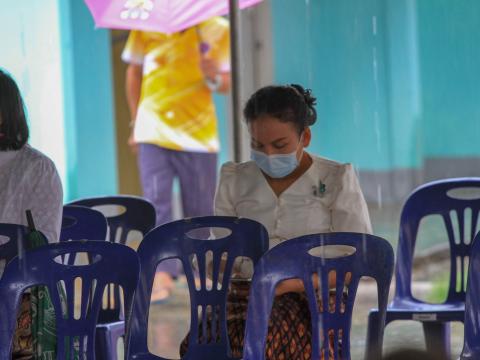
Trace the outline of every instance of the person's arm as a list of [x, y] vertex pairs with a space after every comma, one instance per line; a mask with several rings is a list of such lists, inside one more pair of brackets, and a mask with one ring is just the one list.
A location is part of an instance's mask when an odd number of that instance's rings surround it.
[[134, 121], [136, 117], [141, 91], [143, 67], [141, 65], [133, 64], [129, 64], [127, 68], [126, 75], [126, 94], [128, 105], [130, 112], [130, 118]]
[[213, 84], [218, 84], [218, 88], [214, 86], [213, 90], [220, 93], [227, 93], [230, 89], [231, 80], [230, 77], [230, 72], [221, 71], [217, 61], [206, 56], [202, 56], [201, 60], [200, 67], [204, 75], [207, 82]]
[[367, 205], [360, 187], [358, 179], [351, 164], [345, 164], [339, 171], [338, 181], [339, 183], [339, 189], [335, 199], [332, 205], [332, 231], [339, 232], [354, 232], [372, 234], [372, 228]]
[[136, 144], [134, 140], [133, 135], [134, 123], [136, 118], [141, 91], [142, 81], [143, 68], [141, 65], [133, 64], [129, 64], [127, 68], [126, 75], [126, 93], [127, 101], [130, 112], [130, 123], [131, 133], [128, 140], [128, 143], [135, 153], [136, 150]]
[[25, 210], [31, 210], [33, 218], [36, 228], [42, 232], [47, 238], [49, 243], [58, 242], [60, 237], [63, 209], [63, 191], [60, 178], [53, 162], [49, 159], [43, 159], [32, 167], [32, 175], [36, 177], [32, 184], [31, 191], [28, 195], [27, 203], [25, 203]]

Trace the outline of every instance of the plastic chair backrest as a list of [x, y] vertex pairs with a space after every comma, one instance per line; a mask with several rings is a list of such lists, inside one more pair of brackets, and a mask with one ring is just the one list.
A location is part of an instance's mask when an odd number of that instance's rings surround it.
[[98, 211], [88, 207], [72, 205], [65, 205], [63, 208], [62, 224], [60, 236], [60, 241], [81, 240], [106, 240], [108, 226], [107, 221], [103, 214]]
[[[233, 264], [237, 257], [249, 257], [254, 265], [268, 248], [268, 234], [262, 225], [252, 220], [232, 217], [208, 216], [181, 220], [159, 226], [146, 235], [138, 250], [142, 270], [141, 277], [136, 293], [130, 327], [127, 341], [128, 359], [163, 359], [149, 353], [147, 345], [147, 324], [152, 286], [156, 268], [159, 262], [169, 259], [180, 259], [186, 275], [190, 294], [191, 316], [188, 350], [183, 359], [231, 359], [226, 326], [226, 300]], [[229, 236], [214, 240], [198, 240], [187, 235], [191, 230], [209, 228], [228, 228], [231, 232]], [[212, 254], [212, 289], [207, 288], [207, 263], [206, 256]], [[202, 333], [207, 335], [207, 312], [211, 319], [211, 339], [200, 340], [198, 324], [202, 324]], [[192, 260], [196, 257], [200, 285], [200, 289], [196, 289]], [[220, 264], [222, 258], [227, 259], [223, 271], [223, 277], [220, 282]]]
[[[88, 198], [77, 200], [68, 205], [84, 206], [95, 209], [101, 212], [107, 220], [109, 231], [109, 238], [110, 242], [116, 242], [125, 245], [127, 241], [128, 233], [133, 230], [140, 231], [143, 236], [155, 226], [156, 214], [154, 207], [149, 201], [141, 197], [121, 195], [112, 196]], [[109, 289], [109, 293], [113, 290], [114, 298], [108, 297], [106, 307], [101, 310], [100, 317], [100, 323], [107, 323], [120, 321], [123, 317], [118, 306], [119, 293], [117, 288], [113, 285], [113, 289]], [[116, 210], [114, 215], [110, 214], [112, 208]]]
[[27, 236], [29, 232], [28, 227], [21, 225], [4, 223], [0, 223], [0, 238], [2, 238], [0, 241], [0, 261], [6, 265], [12, 259], [19, 254], [23, 253], [27, 247]]
[[[133, 230], [139, 231], [144, 235], [155, 226], [156, 218], [156, 213], [152, 204], [147, 200], [143, 198], [134, 196], [119, 195], [117, 196], [112, 196], [89, 198], [82, 199], [71, 202], [69, 205], [76, 205], [89, 207], [101, 211], [107, 220], [109, 231], [109, 238], [111, 242], [118, 242], [121, 244], [126, 244], [128, 233]], [[120, 213], [110, 217], [107, 212], [103, 211], [106, 206], [116, 206]], [[121, 231], [118, 241], [116, 241], [119, 231]]]
[[[304, 284], [311, 314], [312, 334], [312, 359], [329, 359], [329, 339], [333, 331], [335, 359], [350, 359], [350, 331], [353, 306], [360, 277], [371, 277], [376, 280], [378, 292], [379, 322], [384, 325], [389, 288], [393, 270], [394, 257], [391, 245], [385, 240], [375, 236], [356, 233], [326, 233], [320, 234], [308, 235], [285, 241], [269, 250], [256, 265], [253, 280], [248, 307], [244, 352], [244, 360], [256, 360], [265, 359], [265, 349], [269, 320], [276, 287], [281, 281], [289, 279], [301, 279]], [[350, 255], [335, 258], [319, 257], [308, 253], [311, 249], [330, 245], [345, 245], [355, 249]], [[329, 288], [329, 275], [332, 271], [336, 274], [336, 296]], [[375, 339], [380, 345], [383, 335], [383, 330], [378, 333], [379, 338]], [[335, 296], [335, 304], [329, 304], [331, 296]], [[346, 281], [346, 276], [350, 276], [350, 282]], [[323, 248], [328, 255], [328, 248]]]
[[471, 251], [466, 295], [464, 329], [464, 344], [460, 359], [464, 360], [468, 359], [472, 359], [472, 360], [480, 358], [480, 276], [480, 231], [474, 239]]
[[[416, 189], [409, 197], [404, 205], [401, 215], [399, 239], [397, 251], [397, 261], [395, 269], [396, 283], [396, 290], [394, 302], [406, 298], [413, 299], [411, 288], [412, 271], [414, 250], [420, 223], [423, 218], [429, 215], [440, 215], [443, 220], [450, 247], [450, 275], [449, 288], [446, 302], [463, 302], [465, 297], [467, 266], [472, 241], [475, 235], [480, 205], [480, 195], [476, 198], [461, 198], [461, 193], [454, 197], [450, 191], [457, 189], [461, 191], [465, 188], [475, 189], [478, 196], [480, 189], [480, 178], [455, 178], [431, 182], [423, 185]], [[470, 228], [466, 227], [470, 219]], [[459, 221], [453, 221], [456, 216]], [[455, 228], [459, 231], [456, 236]]]
[[[114, 283], [122, 287], [124, 295], [124, 303], [126, 314], [130, 313], [133, 296], [138, 281], [139, 271], [139, 265], [138, 258], [134, 250], [122, 245], [98, 241], [69, 241], [64, 243], [51, 244], [26, 252], [23, 258], [15, 257], [8, 265], [0, 282], [0, 352], [0, 359], [9, 359], [16, 322], [17, 312], [22, 293], [31, 286], [42, 285], [47, 287], [55, 310], [57, 338], [57, 359], [73, 359], [75, 340], [79, 342], [79, 358], [95, 359], [94, 335], [105, 286], [110, 283]], [[74, 266], [60, 263], [55, 260], [69, 253], [87, 252], [95, 259], [94, 263], [81, 266]], [[75, 296], [80, 296], [81, 309], [75, 308]], [[75, 286], [81, 278], [81, 288]], [[62, 304], [61, 298], [66, 299], [66, 304]], [[75, 313], [80, 310], [80, 314]]]

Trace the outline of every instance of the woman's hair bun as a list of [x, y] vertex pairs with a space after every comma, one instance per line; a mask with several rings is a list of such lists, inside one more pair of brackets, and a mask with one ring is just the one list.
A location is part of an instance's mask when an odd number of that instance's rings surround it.
[[306, 125], [309, 126], [313, 125], [316, 121], [317, 117], [316, 108], [315, 110], [316, 101], [317, 99], [312, 95], [312, 91], [311, 89], [307, 89], [298, 84], [290, 84], [290, 88], [291, 87], [297, 91], [298, 93], [303, 99], [308, 108], [306, 121]]

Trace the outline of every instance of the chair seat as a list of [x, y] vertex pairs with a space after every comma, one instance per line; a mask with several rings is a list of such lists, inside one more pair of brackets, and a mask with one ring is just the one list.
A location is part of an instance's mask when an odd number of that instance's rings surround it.
[[[464, 302], [458, 302], [435, 304], [427, 303], [414, 299], [396, 299], [387, 307], [386, 316], [386, 322], [388, 323], [395, 320], [412, 320], [426, 322], [432, 321], [433, 322], [463, 321], [465, 308]], [[375, 309], [371, 311], [374, 313], [378, 310]]]
[[421, 312], [434, 312], [457, 311], [464, 311], [465, 307], [465, 303], [462, 301], [448, 303], [444, 303], [436, 304], [428, 303], [413, 299], [402, 299], [400, 300], [394, 300], [387, 308], [387, 312], [402, 312], [406, 311], [423, 313]]
[[117, 349], [117, 344], [119, 339], [125, 335], [125, 326], [124, 321], [116, 321], [116, 322], [97, 324], [96, 329], [96, 350], [97, 358], [116, 359], [118, 358]]

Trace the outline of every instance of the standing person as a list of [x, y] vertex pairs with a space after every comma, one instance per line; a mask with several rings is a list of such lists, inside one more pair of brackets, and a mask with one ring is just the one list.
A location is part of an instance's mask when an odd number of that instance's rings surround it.
[[[39, 151], [28, 145], [29, 132], [24, 105], [20, 92], [14, 80], [6, 73], [0, 69], [0, 223], [10, 223], [27, 225], [26, 210], [31, 210], [36, 227], [44, 234], [50, 243], [59, 241], [62, 216], [63, 196], [62, 185], [54, 163], [46, 156]], [[32, 323], [31, 300], [34, 296], [29, 293], [25, 293], [22, 298], [13, 345], [13, 358], [27, 359], [32, 357], [37, 350], [46, 358], [54, 357], [56, 337], [47, 331], [55, 329], [50, 327], [44, 332], [44, 336], [32, 335]], [[51, 314], [41, 307], [39, 298], [35, 298], [37, 308], [36, 313], [44, 316], [45, 322], [49, 327], [52, 323]]]
[[[169, 34], [131, 31], [121, 59], [129, 64], [127, 71], [126, 90], [131, 116], [132, 132], [128, 143], [138, 156], [139, 169], [144, 196], [154, 204], [157, 214], [157, 226], [172, 220], [172, 187], [175, 176], [179, 179], [184, 217], [211, 215], [216, 184], [216, 168], [219, 145], [216, 114], [211, 92], [227, 92], [230, 86], [229, 37], [228, 21], [220, 17], [215, 17], [198, 25], [174, 34]], [[172, 276], [179, 275], [174, 262], [160, 265], [155, 282], [152, 301], [160, 301], [168, 296], [173, 285]]]
[[[368, 209], [352, 164], [344, 164], [306, 152], [313, 135], [310, 128], [316, 121], [315, 99], [309, 91], [298, 85], [282, 86], [267, 86], [254, 93], [246, 103], [244, 115], [250, 133], [252, 161], [241, 163], [228, 162], [222, 166], [219, 183], [215, 199], [215, 215], [250, 218], [259, 222], [268, 230], [270, 248], [282, 242], [299, 236], [318, 233], [339, 232], [372, 233]], [[311, 326], [308, 302], [302, 280], [292, 279], [281, 282], [277, 287], [269, 324], [266, 346], [266, 359], [311, 360]], [[232, 282], [227, 301], [227, 321], [232, 357], [242, 357], [245, 323], [251, 275], [251, 271], [246, 262], [235, 267], [233, 276], [244, 281]], [[345, 256], [341, 248], [328, 249], [331, 256]], [[188, 347], [188, 338], [181, 343], [180, 354], [185, 354]], [[321, 360], [334, 358], [332, 345], [329, 353]], [[329, 279], [333, 285], [336, 279]]]

